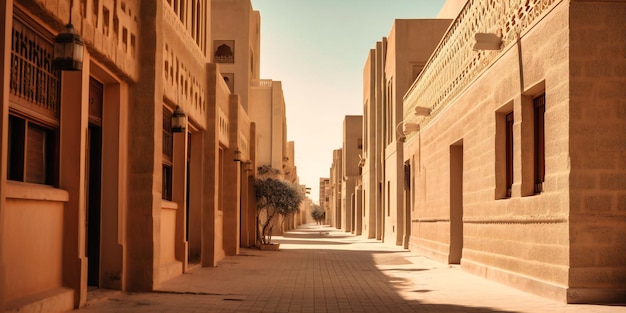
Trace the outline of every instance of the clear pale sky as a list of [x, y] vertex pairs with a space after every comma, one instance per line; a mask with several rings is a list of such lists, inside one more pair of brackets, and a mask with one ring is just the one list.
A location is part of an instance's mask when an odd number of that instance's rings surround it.
[[287, 140], [295, 142], [295, 161], [301, 184], [311, 188], [310, 198], [317, 204], [319, 200], [319, 178], [328, 177], [332, 161], [332, 151], [342, 147], [343, 123], [345, 115], [363, 115], [363, 89], [363, 69], [369, 50], [375, 47], [376, 42], [387, 36], [395, 19], [418, 18], [435, 18], [446, 0], [251, 0], [253, 9], [259, 11], [261, 16], [261, 78], [281, 81], [286, 105], [287, 123]]

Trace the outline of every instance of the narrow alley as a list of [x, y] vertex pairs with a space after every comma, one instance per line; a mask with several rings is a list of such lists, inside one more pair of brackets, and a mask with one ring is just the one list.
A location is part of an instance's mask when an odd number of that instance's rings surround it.
[[254, 249], [242, 249], [240, 255], [226, 258], [213, 268], [194, 267], [190, 272], [163, 283], [156, 293], [127, 293], [118, 291], [96, 290], [90, 292], [87, 306], [76, 312], [395, 312], [565, 312], [625, 312], [625, 306], [570, 305], [535, 296], [464, 272], [458, 267], [436, 262], [415, 253], [325, 226], [303, 225], [298, 229], [273, 238], [273, 242], [280, 243], [280, 251], [262, 251]]

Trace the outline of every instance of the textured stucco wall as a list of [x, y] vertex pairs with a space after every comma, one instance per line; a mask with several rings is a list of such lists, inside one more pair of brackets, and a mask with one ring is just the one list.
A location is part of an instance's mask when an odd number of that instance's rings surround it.
[[[570, 256], [569, 297], [572, 302], [580, 302], [590, 298], [599, 297], [603, 300], [626, 298], [626, 212], [626, 87], [626, 46], [624, 41], [626, 34], [624, 19], [626, 12], [626, 2], [601, 3], [580, 1], [573, 1], [570, 12], [569, 64], [571, 73], [570, 80], [569, 120], [570, 156]], [[621, 292], [607, 290], [621, 288]]]
[[[411, 137], [409, 159], [417, 156], [415, 169], [415, 205], [413, 215], [411, 247], [447, 263], [451, 254], [451, 233], [460, 229], [451, 227], [451, 175], [450, 168], [453, 163], [451, 146], [460, 144], [462, 148], [462, 186], [463, 236], [461, 265], [464, 269], [482, 276], [510, 284], [522, 289], [562, 300], [568, 283], [569, 233], [567, 218], [569, 207], [567, 182], [569, 161], [568, 113], [569, 75], [568, 48], [568, 6], [562, 2], [537, 24], [522, 35], [521, 41], [504, 48], [494, 64], [487, 69], [441, 112], [422, 127], [419, 136]], [[528, 114], [528, 100], [544, 91], [546, 95], [546, 175], [543, 193], [536, 195], [528, 194], [529, 183], [525, 176], [532, 164], [528, 151], [532, 143], [528, 130], [533, 128], [532, 114]], [[498, 175], [497, 122], [503, 112], [514, 111], [514, 178], [511, 197], [502, 199], [497, 193]]]

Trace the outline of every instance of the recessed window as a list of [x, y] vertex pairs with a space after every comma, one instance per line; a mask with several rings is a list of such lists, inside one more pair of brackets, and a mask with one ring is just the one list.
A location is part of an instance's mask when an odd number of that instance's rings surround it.
[[180, 7], [179, 16], [180, 20], [183, 24], [184, 26], [186, 23], [186, 1], [184, 0], [180, 0]]
[[172, 113], [164, 107], [163, 110], [163, 124], [162, 147], [162, 199], [167, 200], [172, 200], [172, 181], [173, 147], [173, 135], [171, 125]]
[[513, 170], [513, 124], [514, 122], [513, 111], [505, 116], [506, 121], [505, 136], [505, 148], [506, 154], [505, 158], [506, 168], [506, 198], [511, 197], [512, 192], [513, 178], [514, 171]]
[[391, 191], [390, 185], [390, 181], [387, 181], [387, 216], [390, 216], [391, 206], [391, 199], [390, 195]]
[[386, 115], [385, 120], [387, 124], [387, 130], [386, 134], [387, 140], [386, 144], [389, 145], [393, 140], [394, 134], [394, 112], [393, 108], [394, 90], [394, 83], [393, 77], [389, 79], [387, 86], [387, 90], [385, 106], [386, 110], [385, 109]]
[[234, 93], [234, 85], [235, 81], [234, 77], [234, 73], [223, 73], [222, 76], [231, 93]]
[[56, 181], [57, 147], [56, 130], [38, 124], [31, 120], [10, 115], [9, 120], [8, 172], [8, 179], [13, 180], [39, 184], [54, 185]]
[[214, 43], [215, 50], [214, 55], [214, 63], [234, 63], [234, 40], [215, 40]]
[[534, 191], [537, 194], [543, 192], [543, 184], [545, 180], [545, 125], [544, 121], [545, 109], [545, 94], [543, 94], [533, 99], [534, 109], [534, 128], [535, 160], [535, 167], [534, 172], [535, 176]]
[[512, 197], [512, 188], [514, 176], [514, 139], [513, 126], [514, 122], [513, 107], [512, 101], [499, 108], [495, 113], [495, 143], [494, 141], [495, 153], [494, 175], [495, 181], [495, 199], [505, 199]]
[[15, 13], [12, 26], [10, 73], [9, 117], [8, 134], [7, 179], [38, 184], [56, 185], [58, 181], [58, 167], [59, 159], [58, 144], [60, 101], [60, 72], [52, 68], [53, 47], [51, 34], [40, 27], [30, 27], [36, 24], [30, 21], [24, 13], [18, 9]]

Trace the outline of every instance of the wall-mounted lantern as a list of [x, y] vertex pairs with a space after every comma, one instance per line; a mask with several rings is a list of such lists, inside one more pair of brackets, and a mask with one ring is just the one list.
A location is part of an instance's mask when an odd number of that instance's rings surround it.
[[83, 58], [84, 44], [80, 36], [73, 27], [71, 20], [71, 14], [73, 1], [70, 1], [70, 13], [69, 22], [66, 26], [65, 31], [58, 34], [54, 39], [54, 51], [53, 68], [63, 71], [78, 71], [82, 70]]
[[239, 162], [241, 161], [242, 153], [238, 148], [234, 151], [234, 160], [235, 162]]
[[171, 126], [172, 124], [172, 132], [176, 133], [183, 132], [186, 130], [186, 115], [182, 108], [178, 105], [172, 114]]

